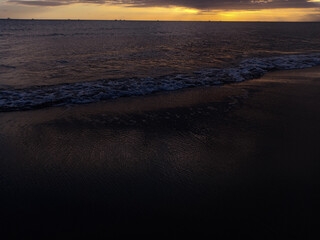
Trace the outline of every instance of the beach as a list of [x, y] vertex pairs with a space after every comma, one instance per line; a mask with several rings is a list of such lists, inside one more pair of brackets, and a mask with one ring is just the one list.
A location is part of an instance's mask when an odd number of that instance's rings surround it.
[[191, 233], [225, 237], [232, 236], [236, 237], [243, 236], [249, 239], [314, 239], [313, 234], [317, 233], [317, 217], [315, 209], [320, 199], [319, 190], [320, 179], [319, 168], [320, 151], [319, 147], [320, 125], [320, 66], [307, 69], [271, 72], [258, 79], [218, 86], [193, 88], [144, 96], [127, 97], [90, 104], [55, 107], [26, 111], [0, 112], [0, 160], [1, 217], [4, 221], [3, 229], [12, 237], [22, 236], [26, 239], [36, 236], [62, 238], [80, 236], [139, 234], [178, 236]]

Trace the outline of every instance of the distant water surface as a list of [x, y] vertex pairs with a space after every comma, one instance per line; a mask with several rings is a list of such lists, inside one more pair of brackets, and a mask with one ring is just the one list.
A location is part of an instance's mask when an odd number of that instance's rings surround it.
[[[93, 101], [92, 96], [81, 100], [80, 91], [92, 90], [92, 85], [101, 90], [93, 92], [95, 96], [100, 93], [101, 97], [97, 97], [94, 101], [107, 98], [133, 94], [138, 95], [139, 86], [143, 85], [142, 94], [165, 89], [172, 90], [185, 87], [181, 82], [194, 81], [195, 77], [190, 75], [196, 72], [211, 69], [224, 69], [237, 66], [244, 60], [289, 55], [312, 54], [320, 52], [320, 23], [265, 23], [233, 22], [156, 22], [122, 21], [59, 21], [15, 20], [0, 20], [0, 88], [9, 91], [0, 95], [0, 104], [6, 108], [19, 108], [27, 102], [34, 102], [34, 94], [46, 96], [40, 102], [34, 103], [38, 106], [42, 104], [46, 105], [47, 101], [61, 103], [65, 101], [57, 98], [57, 90], [64, 99], [69, 99], [76, 94], [79, 102], [88, 102]], [[318, 64], [318, 58], [314, 63], [311, 57], [295, 63], [295, 67], [307, 63], [313, 65]], [[110, 82], [112, 80], [113, 88], [106, 87], [105, 82], [101, 84], [101, 80]], [[217, 75], [212, 71], [201, 78], [203, 79]], [[167, 79], [165, 84], [160, 81], [161, 76], [172, 76]], [[35, 94], [34, 87], [40, 88], [44, 87]], [[145, 90], [146, 80], [150, 89]], [[75, 99], [66, 103], [78, 103]], [[133, 90], [131, 85], [133, 81], [136, 85]], [[25, 88], [28, 96], [22, 94]], [[85, 82], [86, 86], [76, 85]], [[126, 92], [118, 94], [121, 89]], [[249, 70], [255, 67], [251, 64]], [[156, 88], [157, 83], [162, 88]], [[49, 96], [48, 92], [55, 94]], [[214, 79], [215, 83], [220, 80]], [[274, 69], [270, 67], [266, 70]]]

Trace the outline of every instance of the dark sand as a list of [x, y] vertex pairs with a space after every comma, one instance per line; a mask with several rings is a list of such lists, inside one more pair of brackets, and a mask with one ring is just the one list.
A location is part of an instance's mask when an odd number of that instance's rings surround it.
[[219, 87], [193, 89], [144, 97], [125, 98], [96, 104], [0, 114], [0, 215], [2, 222], [0, 228], [2, 236], [6, 234], [23, 239], [36, 236], [75, 239], [74, 236], [86, 236], [89, 240], [99, 235], [144, 234], [178, 236], [184, 234], [210, 234], [214, 236], [244, 236], [248, 239], [317, 239], [313, 235], [318, 234], [319, 218], [316, 208], [320, 199], [320, 149], [319, 145], [320, 129], [320, 67], [270, 73], [260, 79]]

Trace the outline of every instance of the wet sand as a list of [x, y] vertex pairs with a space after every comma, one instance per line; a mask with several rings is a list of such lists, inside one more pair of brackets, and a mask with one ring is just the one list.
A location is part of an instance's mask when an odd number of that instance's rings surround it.
[[50, 108], [33, 111], [0, 113], [0, 174], [2, 234], [25, 239], [37, 236], [62, 238], [80, 236], [94, 237], [100, 235], [144, 234], [176, 236], [193, 233], [224, 237], [233, 236], [244, 236], [248, 239], [315, 239], [313, 234], [317, 233], [318, 219], [316, 208], [320, 199], [320, 150], [319, 146], [320, 126], [320, 67], [301, 70], [281, 71], [267, 74], [263, 78], [219, 87], [191, 89], [142, 97], [125, 98], [101, 103], [67, 107]]

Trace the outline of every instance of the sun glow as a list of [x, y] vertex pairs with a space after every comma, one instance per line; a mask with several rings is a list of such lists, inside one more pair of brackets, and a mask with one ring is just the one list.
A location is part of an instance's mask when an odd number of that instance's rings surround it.
[[[176, 7], [177, 8], [173, 8], [172, 10], [179, 13], [182, 13], [195, 14], [199, 13], [199, 10], [186, 8]], [[171, 12], [171, 9], [170, 10]]]
[[[319, 8], [301, 8], [248, 10], [208, 10], [204, 11], [196, 9], [181, 7], [129, 7], [125, 5], [96, 4], [82, 3], [58, 6], [26, 6], [0, 1], [0, 18], [23, 18], [28, 19], [32, 18], [37, 19], [73, 19], [112, 20], [116, 19], [129, 20], [143, 20], [196, 21], [315, 21], [320, 20], [319, 12]], [[311, 2], [320, 2], [320, 0], [308, 0]], [[273, 0], [253, 0], [256, 1], [265, 1], [269, 2]]]
[[215, 16], [215, 20], [226, 21], [308, 21], [312, 20], [312, 16], [318, 14], [319, 10], [310, 8], [312, 9], [267, 9], [255, 11], [224, 11], [218, 12]]

